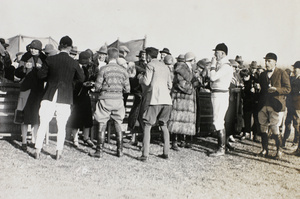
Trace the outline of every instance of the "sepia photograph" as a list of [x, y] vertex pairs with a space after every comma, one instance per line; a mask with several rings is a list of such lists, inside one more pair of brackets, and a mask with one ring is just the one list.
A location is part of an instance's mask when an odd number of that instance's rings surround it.
[[145, 199], [289, 199], [300, 198], [300, 2], [296, 0], [74, 0], [1, 0], [0, 63], [0, 199], [82, 199]]

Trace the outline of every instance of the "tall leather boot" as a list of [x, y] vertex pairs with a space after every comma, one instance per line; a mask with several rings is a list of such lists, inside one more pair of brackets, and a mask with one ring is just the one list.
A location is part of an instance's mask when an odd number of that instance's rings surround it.
[[291, 130], [291, 124], [288, 124], [285, 129], [284, 136], [282, 140], [282, 147], [286, 147], [286, 140], [289, 138]]
[[282, 137], [280, 133], [279, 135], [275, 135], [275, 141], [277, 149], [277, 152], [275, 158], [279, 160], [280, 159], [282, 158], [282, 148], [281, 150], [282, 144]]
[[99, 131], [97, 137], [97, 141], [96, 150], [94, 153], [90, 153], [88, 154], [92, 157], [98, 158], [102, 158], [103, 156], [103, 151], [105, 139], [105, 133], [106, 125], [102, 126], [99, 125]]
[[268, 134], [266, 132], [262, 132], [261, 134], [262, 144], [262, 151], [257, 155], [263, 157], [267, 157], [268, 155]]
[[117, 139], [117, 155], [118, 157], [122, 157], [123, 155], [123, 132], [121, 131], [117, 132], [116, 131]]
[[218, 150], [215, 152], [209, 155], [209, 156], [214, 157], [222, 156], [225, 155], [225, 148], [226, 138], [225, 131], [223, 128], [221, 131], [220, 129], [217, 133], [218, 146]]

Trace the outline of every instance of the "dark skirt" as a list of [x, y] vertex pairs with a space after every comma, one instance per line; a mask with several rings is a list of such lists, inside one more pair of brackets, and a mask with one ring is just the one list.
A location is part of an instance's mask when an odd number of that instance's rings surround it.
[[85, 94], [81, 96], [76, 96], [73, 101], [74, 103], [72, 106], [71, 114], [69, 118], [67, 126], [71, 128], [78, 128], [82, 129], [83, 127], [86, 128], [90, 128], [93, 126], [93, 122], [92, 111], [91, 102], [90, 98], [88, 94]]

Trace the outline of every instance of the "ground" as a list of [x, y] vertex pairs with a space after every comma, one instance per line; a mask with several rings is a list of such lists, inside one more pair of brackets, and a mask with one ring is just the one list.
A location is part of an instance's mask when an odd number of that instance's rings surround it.
[[151, 145], [151, 152], [149, 162], [140, 162], [136, 158], [142, 154], [138, 147], [125, 144], [124, 156], [120, 158], [116, 157], [114, 139], [111, 144], [105, 144], [105, 153], [103, 159], [90, 158], [87, 153], [93, 149], [83, 145], [76, 149], [67, 141], [63, 153], [63, 158], [57, 161], [54, 159], [55, 151], [55, 140], [50, 140], [50, 144], [44, 147], [40, 161], [33, 158], [34, 149], [29, 147], [27, 154], [20, 149], [21, 142], [17, 140], [0, 140], [0, 166], [1, 172], [0, 176], [1, 198], [9, 199], [48, 198], [126, 198], [168, 198], [172, 199], [195, 198], [252, 198], [300, 198], [300, 163], [300, 157], [291, 154], [295, 149], [291, 142], [287, 142], [288, 149], [284, 150], [283, 159], [278, 161], [271, 157], [276, 154], [274, 140], [270, 141], [270, 158], [255, 157], [260, 150], [260, 143], [255, 143], [247, 139], [234, 143], [237, 151], [229, 152], [223, 157], [212, 158], [206, 154], [216, 149], [216, 139], [210, 137], [194, 139], [193, 147], [189, 149], [183, 148], [178, 152], [171, 150], [169, 160], [160, 159], [157, 155], [162, 154], [162, 147], [154, 141]]

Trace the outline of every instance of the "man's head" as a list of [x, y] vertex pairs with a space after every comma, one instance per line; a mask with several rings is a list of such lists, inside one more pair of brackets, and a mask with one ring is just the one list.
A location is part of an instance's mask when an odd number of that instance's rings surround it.
[[71, 51], [73, 42], [72, 43], [72, 39], [68, 36], [63, 36], [65, 37], [62, 37], [59, 43], [59, 50], [65, 50], [69, 52]]
[[117, 59], [119, 56], [119, 50], [118, 49], [113, 47], [114, 48], [109, 48], [107, 54], [108, 52], [108, 58], [109, 62], [111, 60]]
[[138, 53], [140, 54], [136, 56], [139, 58], [139, 60], [146, 61], [146, 54], [145, 50], [142, 50]]
[[172, 55], [168, 55], [164, 57], [164, 63], [167, 65], [172, 65], [173, 63], [173, 59]]
[[168, 55], [172, 55], [171, 54], [168, 48], [163, 48], [163, 50], [159, 51], [161, 55], [161, 60], [164, 60], [164, 57]]
[[295, 76], [296, 76], [300, 75], [300, 61], [297, 61], [293, 64], [295, 65], [291, 65], [293, 66]]
[[99, 53], [99, 58], [98, 59], [103, 62], [104, 62], [107, 56], [107, 47], [105, 46], [101, 46], [98, 52], [97, 50], [98, 55]]
[[269, 70], [273, 70], [276, 66], [277, 62], [277, 58], [276, 54], [272, 53], [269, 53], [264, 57], [265, 61], [266, 69]]
[[156, 59], [158, 55], [158, 49], [157, 49], [153, 47], [149, 47], [145, 49], [146, 54], [146, 58], [147, 62], [149, 62], [153, 59]]
[[228, 50], [227, 46], [223, 43], [221, 43], [217, 45], [215, 49], [212, 50], [215, 51], [215, 54], [214, 54], [217, 60], [218, 61], [227, 56], [228, 54]]
[[235, 61], [239, 63], [239, 65], [242, 65], [244, 61], [243, 62], [242, 56], [237, 55], [235, 59]]

